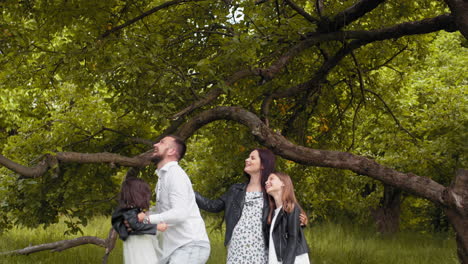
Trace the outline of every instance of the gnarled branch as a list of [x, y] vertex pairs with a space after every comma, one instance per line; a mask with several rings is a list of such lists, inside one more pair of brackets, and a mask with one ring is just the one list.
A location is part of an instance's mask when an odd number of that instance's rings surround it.
[[[345, 47], [331, 58], [324, 63], [314, 78], [302, 85], [289, 89], [288, 95], [295, 94], [299, 91], [301, 91], [306, 87], [310, 87], [310, 82], [320, 82], [323, 77], [345, 56], [354, 49], [372, 42], [398, 38], [409, 35], [422, 34], [433, 32], [441, 30], [453, 31], [455, 27], [453, 17], [449, 14], [445, 14], [434, 18], [413, 22], [404, 23], [388, 28], [370, 31], [350, 31], [326, 33], [311, 33], [307, 38], [293, 46], [273, 63], [268, 68], [251, 70], [247, 69], [238, 71], [225, 81], [225, 85], [229, 86], [241, 79], [252, 76], [259, 75], [265, 80], [271, 80], [295, 57], [305, 50], [319, 43], [329, 41], [342, 41], [350, 39], [356, 39], [355, 42]], [[220, 88], [215, 88], [209, 92], [201, 100], [197, 101], [175, 114], [171, 118], [176, 119], [193, 112], [196, 109], [208, 104], [225, 92]], [[273, 98], [283, 96], [281, 95], [274, 95], [269, 101]], [[264, 105], [269, 105], [268, 100]]]
[[17, 173], [25, 177], [32, 178], [39, 177], [46, 173], [49, 169], [54, 167], [58, 162], [90, 163], [107, 163], [130, 167], [144, 167], [150, 165], [150, 157], [152, 153], [152, 149], [134, 157], [127, 157], [117, 154], [104, 152], [102, 153], [89, 153], [67, 152], [59, 152], [54, 155], [46, 155], [44, 159], [37, 165], [31, 168], [14, 162], [1, 155], [0, 156], [0, 164]]
[[0, 253], [2, 255], [26, 255], [46, 250], [50, 250], [54, 252], [58, 252], [78, 246], [88, 244], [92, 244], [103, 247], [106, 247], [106, 242], [104, 239], [92, 236], [85, 236], [77, 238], [68, 240], [64, 240], [51, 243], [42, 244], [28, 247], [22, 249]]
[[455, 26], [452, 15], [442, 15], [437, 17], [414, 22], [403, 23], [392, 27], [371, 31], [351, 31], [337, 32], [326, 34], [314, 34], [291, 49], [267, 70], [262, 70], [262, 73], [268, 72], [271, 79], [273, 74], [278, 72], [282, 68], [297, 54], [301, 51], [319, 42], [327, 40], [338, 40], [355, 39], [341, 49], [333, 56], [323, 63], [319, 70], [317, 70], [313, 78], [303, 83], [282, 91], [271, 94], [266, 97], [262, 105], [262, 116], [267, 119], [269, 107], [273, 99], [293, 96], [305, 90], [310, 89], [326, 81], [325, 78], [330, 71], [346, 56], [356, 49], [375, 41], [379, 41], [398, 38], [409, 35], [423, 34], [443, 30], [451, 30]]
[[410, 173], [403, 173], [382, 165], [368, 158], [344, 152], [312, 149], [294, 144], [281, 135], [276, 133], [265, 125], [256, 115], [240, 107], [218, 107], [213, 109], [204, 111], [182, 126], [178, 134], [183, 138], [187, 138], [200, 128], [209, 123], [219, 120], [231, 120], [242, 124], [249, 128], [251, 132], [261, 144], [270, 149], [283, 158], [294, 161], [300, 164], [333, 168], [350, 170], [361, 175], [365, 175], [418, 196], [428, 199], [438, 204], [444, 204], [445, 202], [442, 198], [442, 194], [445, 189], [445, 187], [429, 178], [420, 176]]
[[333, 18], [330, 20], [324, 20], [326, 19], [321, 20], [318, 26], [318, 31], [323, 32], [332, 32], [337, 31], [346, 26], [350, 24], [371, 11], [377, 7], [386, 0], [361, 0], [345, 10], [339, 13]]

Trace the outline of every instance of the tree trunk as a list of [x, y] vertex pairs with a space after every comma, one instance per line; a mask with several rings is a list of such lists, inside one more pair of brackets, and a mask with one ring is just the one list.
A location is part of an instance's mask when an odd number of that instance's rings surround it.
[[445, 0], [454, 16], [454, 18], [457, 28], [464, 37], [468, 40], [468, 1], [464, 0]]
[[454, 210], [450, 209], [446, 209], [445, 212], [449, 219], [456, 233], [457, 251], [460, 263], [464, 264], [468, 264], [468, 220], [467, 215], [463, 216]]
[[374, 210], [372, 214], [375, 220], [376, 224], [377, 231], [382, 233], [389, 234], [395, 233], [399, 231], [400, 219], [400, 209], [401, 195], [402, 191], [394, 187], [384, 184], [384, 194], [382, 198], [380, 203], [380, 207]]
[[458, 170], [454, 181], [450, 187], [444, 192], [444, 200], [448, 201], [452, 206], [443, 208], [448, 218], [456, 233], [457, 251], [459, 259], [462, 264], [468, 264], [468, 170], [460, 169]]

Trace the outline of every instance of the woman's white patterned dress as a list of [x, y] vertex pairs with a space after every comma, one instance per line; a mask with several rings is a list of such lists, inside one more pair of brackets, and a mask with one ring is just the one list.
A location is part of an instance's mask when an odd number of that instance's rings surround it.
[[263, 196], [263, 192], [246, 192], [245, 201], [240, 219], [234, 229], [233, 234], [228, 246], [227, 264], [265, 264], [268, 262], [268, 258], [263, 236], [262, 228]]

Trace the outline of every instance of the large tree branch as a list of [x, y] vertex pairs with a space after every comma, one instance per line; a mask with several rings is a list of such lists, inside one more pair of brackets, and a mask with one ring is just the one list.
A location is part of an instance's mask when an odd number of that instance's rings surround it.
[[330, 20], [323, 20], [319, 23], [318, 27], [318, 31], [323, 32], [331, 32], [339, 30], [345, 26], [350, 24], [371, 11], [377, 7], [386, 0], [361, 0], [345, 10], [339, 13], [333, 18]]
[[[456, 29], [453, 18], [450, 14], [446, 14], [437, 17], [411, 22], [402, 23], [394, 26], [378, 30], [360, 31], [344, 31], [328, 33], [324, 34], [315, 32], [310, 34], [309, 37], [302, 41], [292, 47], [274, 63], [269, 68], [253, 71], [253, 74], [257, 72], [266, 79], [270, 80], [288, 64], [295, 57], [305, 50], [319, 43], [327, 41], [344, 41], [350, 39], [354, 39], [361, 42], [350, 45], [361, 46], [372, 42], [399, 38], [405, 36], [421, 34], [425, 34], [442, 30], [452, 31]], [[321, 71], [327, 71], [335, 65], [334, 60], [338, 60], [342, 58], [336, 55], [335, 58], [328, 60], [328, 65], [323, 66]], [[349, 53], [350, 49], [348, 48], [345, 53]]]
[[[325, 62], [314, 78], [302, 85], [292, 88], [290, 92], [286, 92], [289, 96], [303, 90], [306, 87], [310, 87], [310, 83], [319, 81], [345, 56], [351, 51], [363, 45], [376, 41], [398, 38], [409, 35], [424, 34], [441, 30], [454, 31], [456, 26], [450, 13], [433, 18], [419, 21], [403, 23], [395, 26], [383, 29], [368, 31], [352, 31], [325, 33], [312, 33], [305, 39], [292, 47], [267, 68], [250, 70], [250, 69], [241, 70], [235, 73], [225, 81], [225, 85], [229, 86], [238, 81], [244, 78], [259, 75], [265, 80], [271, 80], [295, 57], [305, 50], [319, 43], [329, 41], [342, 41], [350, 39], [360, 40], [360, 42], [356, 42], [344, 48], [333, 57]], [[211, 90], [201, 99], [180, 111], [171, 118], [176, 119], [191, 113], [195, 110], [208, 104], [225, 92], [220, 88], [216, 88]], [[277, 95], [279, 98], [283, 95]], [[265, 105], [269, 105], [268, 101]]]
[[309, 47], [318, 43], [326, 41], [342, 41], [350, 39], [357, 39], [370, 42], [375, 41], [379, 41], [389, 39], [393, 39], [411, 35], [425, 34], [443, 30], [452, 32], [457, 30], [453, 14], [445, 14], [436, 17], [415, 21], [401, 23], [387, 28], [372, 30], [350, 31], [342, 31], [327, 33], [313, 32], [309, 33], [307, 38], [303, 40], [301, 45], [305, 47]]
[[279, 91], [271, 94], [266, 97], [262, 105], [262, 114], [265, 119], [267, 118], [270, 105], [273, 99], [293, 96], [308, 89], [312, 89], [317, 86], [326, 81], [325, 79], [328, 74], [340, 61], [354, 50], [372, 42], [398, 38], [405, 36], [430, 33], [441, 30], [453, 30], [455, 26], [452, 15], [446, 14], [434, 18], [413, 22], [404, 23], [391, 27], [383, 29], [370, 31], [352, 31], [336, 32], [325, 34], [319, 34], [315, 33], [294, 47], [267, 70], [262, 70], [263, 74], [268, 71], [271, 77], [281, 69], [297, 54], [301, 51], [319, 42], [327, 40], [337, 40], [356, 39], [346, 45], [333, 56], [323, 63], [323, 64], [311, 79], [301, 84], [292, 87], [286, 90]]
[[0, 155], [0, 164], [4, 166], [10, 170], [15, 172], [26, 177], [38, 177], [46, 173], [49, 168], [54, 166], [54, 164], [57, 164], [56, 160], [47, 155], [44, 159], [39, 162], [36, 166], [32, 167], [27, 167], [8, 159], [2, 155]]
[[45, 155], [45, 158], [37, 165], [33, 167], [27, 167], [14, 162], [1, 155], [0, 156], [0, 164], [13, 171], [25, 177], [34, 178], [39, 177], [46, 173], [50, 169], [56, 166], [58, 162], [77, 163], [106, 163], [130, 167], [144, 167], [150, 165], [150, 158], [152, 150], [146, 152], [134, 157], [127, 157], [112, 153], [88, 153], [66, 152], [59, 152], [54, 155]]
[[2, 255], [26, 255], [46, 250], [51, 250], [54, 252], [58, 252], [78, 246], [88, 244], [92, 244], [106, 248], [106, 240], [97, 237], [91, 236], [84, 236], [77, 238], [68, 240], [64, 240], [51, 243], [43, 244], [32, 246], [17, 250], [5, 252], [0, 253]]
[[4, 252], [0, 252], [0, 255], [27, 255], [47, 250], [51, 250], [53, 252], [58, 252], [78, 246], [89, 244], [93, 244], [105, 248], [105, 253], [102, 260], [103, 264], [107, 264], [108, 257], [111, 252], [114, 249], [118, 234], [112, 227], [109, 232], [108, 236], [105, 240], [94, 236], [85, 236], [73, 239], [57, 241], [55, 242], [31, 246], [21, 249], [10, 251]]
[[371, 159], [345, 152], [312, 149], [296, 145], [285, 138], [281, 135], [274, 132], [270, 129], [254, 114], [240, 107], [218, 107], [213, 109], [204, 111], [197, 116], [193, 118], [180, 129], [178, 134], [183, 138], [187, 138], [200, 128], [209, 123], [219, 120], [232, 120], [247, 126], [259, 142], [273, 151], [278, 155], [286, 159], [294, 161], [301, 164], [350, 170], [361, 175], [365, 175], [418, 196], [428, 199], [438, 204], [444, 204], [445, 202], [442, 198], [442, 193], [446, 188], [429, 178], [418, 176], [414, 174], [400, 172], [380, 164]]

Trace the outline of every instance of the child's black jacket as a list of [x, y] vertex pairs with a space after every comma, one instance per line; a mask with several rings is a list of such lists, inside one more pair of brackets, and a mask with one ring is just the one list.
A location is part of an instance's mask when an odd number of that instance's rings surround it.
[[[130, 235], [139, 235], [146, 234], [155, 235], [157, 231], [157, 224], [146, 224], [138, 222], [138, 218], [137, 216], [142, 210], [138, 208], [118, 208], [113, 212], [111, 222], [112, 222], [112, 226], [116, 231], [119, 235], [119, 236], [124, 242], [128, 237]], [[124, 223], [124, 220], [127, 220], [131, 229], [130, 233]]]

